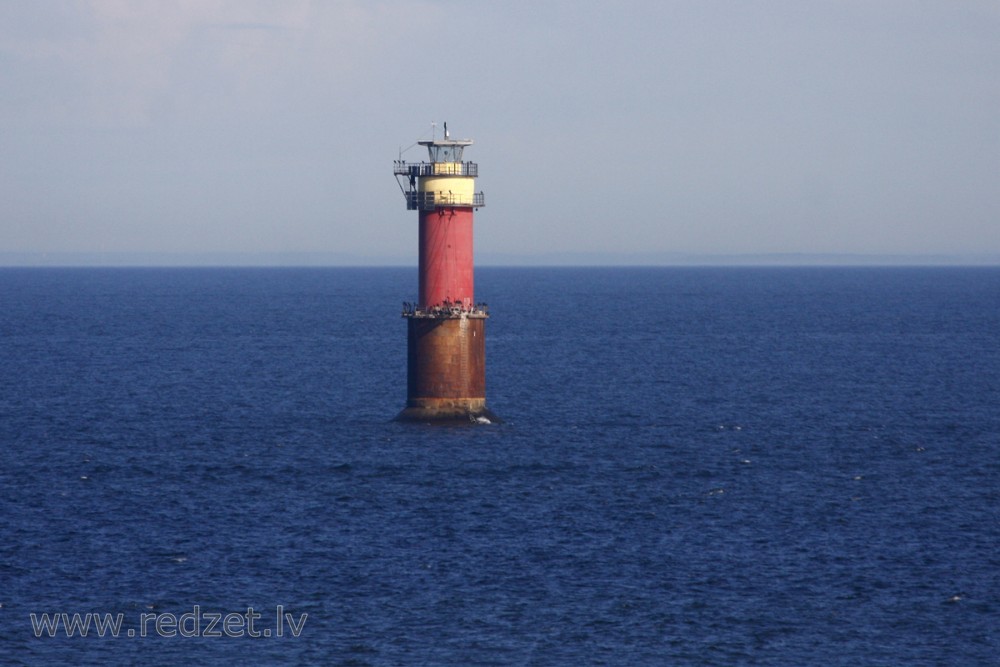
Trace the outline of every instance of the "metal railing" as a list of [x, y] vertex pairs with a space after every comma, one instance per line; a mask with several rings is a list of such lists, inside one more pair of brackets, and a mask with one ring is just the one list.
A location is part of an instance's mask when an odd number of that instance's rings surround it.
[[454, 302], [446, 302], [442, 304], [429, 307], [421, 306], [408, 302], [403, 302], [402, 317], [406, 318], [429, 319], [458, 319], [462, 318], [485, 319], [489, 317], [488, 305], [484, 303], [477, 303], [467, 308], [463, 304]]
[[430, 176], [453, 176], [478, 177], [478, 164], [473, 162], [413, 163], [396, 160], [394, 164], [394, 174], [408, 176], [412, 178]]
[[479, 208], [484, 206], [484, 192], [475, 193], [470, 197], [466, 195], [434, 192], [423, 192], [411, 190], [403, 192], [406, 198], [408, 210], [433, 210], [440, 207], [468, 207]]

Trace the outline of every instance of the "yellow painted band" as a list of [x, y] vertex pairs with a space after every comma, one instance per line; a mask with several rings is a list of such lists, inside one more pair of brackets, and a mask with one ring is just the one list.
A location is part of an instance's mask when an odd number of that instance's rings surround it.
[[475, 179], [470, 177], [421, 177], [418, 182], [418, 192], [433, 192], [442, 199], [446, 199], [450, 196], [462, 201], [471, 203], [475, 186]]

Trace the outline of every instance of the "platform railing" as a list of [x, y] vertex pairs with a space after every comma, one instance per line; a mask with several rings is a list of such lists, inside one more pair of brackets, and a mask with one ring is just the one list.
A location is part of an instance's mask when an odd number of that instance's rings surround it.
[[438, 305], [427, 307], [404, 301], [402, 311], [402, 317], [406, 318], [429, 319], [454, 319], [459, 318], [484, 319], [489, 317], [488, 305], [484, 303], [478, 303], [466, 308], [462, 303], [446, 302]]
[[473, 162], [410, 163], [403, 161], [394, 161], [394, 174], [413, 177], [438, 176], [453, 176], [478, 177], [478, 164]]
[[468, 207], [479, 208], [484, 206], [484, 192], [475, 193], [471, 196], [458, 194], [434, 192], [423, 192], [411, 190], [405, 192], [408, 210], [433, 210], [440, 207]]

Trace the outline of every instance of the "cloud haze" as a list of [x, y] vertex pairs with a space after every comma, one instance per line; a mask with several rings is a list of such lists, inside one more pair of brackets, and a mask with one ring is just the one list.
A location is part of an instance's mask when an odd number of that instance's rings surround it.
[[994, 2], [907, 1], [859, 2], [546, 2], [167, 0], [150, 2], [49, 0], [28, 3], [0, 0], [0, 252], [241, 253], [344, 253], [364, 258], [415, 257], [415, 214], [406, 211], [390, 169], [399, 151], [429, 132], [430, 122], [447, 120], [454, 133], [477, 140], [466, 156], [478, 162], [488, 205], [477, 216], [477, 248], [495, 254], [608, 253], [791, 253], [1000, 254], [1000, 10]]

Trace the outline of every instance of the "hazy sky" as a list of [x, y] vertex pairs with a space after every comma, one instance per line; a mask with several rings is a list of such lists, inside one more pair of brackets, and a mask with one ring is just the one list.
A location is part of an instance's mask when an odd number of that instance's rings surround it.
[[[666, 1], [228, 0], [0, 0], [0, 252], [253, 253], [349, 253], [363, 258], [416, 257], [416, 213], [408, 212], [391, 170], [400, 149], [429, 134], [431, 121], [448, 121], [453, 136], [475, 139], [465, 158], [478, 162], [487, 206], [476, 215], [478, 253], [1000, 253], [1000, 4], [995, 0]], [[403, 158], [423, 159], [414, 147]]]

